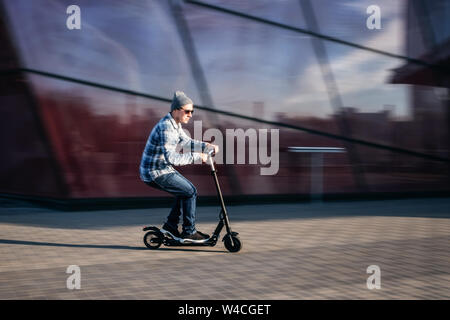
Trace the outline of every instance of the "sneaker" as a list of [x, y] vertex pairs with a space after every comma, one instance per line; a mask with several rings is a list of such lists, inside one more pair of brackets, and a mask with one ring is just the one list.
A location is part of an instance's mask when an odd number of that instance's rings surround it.
[[205, 242], [210, 238], [209, 235], [203, 233], [199, 231], [196, 231], [196, 232], [192, 234], [188, 234], [184, 232], [181, 235], [181, 236], [185, 242], [200, 243]]
[[165, 234], [169, 234], [172, 238], [177, 239], [181, 238], [181, 236], [178, 230], [172, 227], [166, 223], [165, 223], [161, 229], [161, 232]]
[[199, 231], [196, 232], [206, 239], [209, 239], [211, 237], [207, 234], [203, 233]]

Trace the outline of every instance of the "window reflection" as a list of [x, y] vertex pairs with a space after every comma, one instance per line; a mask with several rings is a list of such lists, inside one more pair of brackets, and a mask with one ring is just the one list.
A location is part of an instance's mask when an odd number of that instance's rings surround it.
[[[218, 166], [225, 194], [307, 194], [310, 190], [310, 164], [308, 156], [293, 155], [286, 151], [288, 146], [327, 146], [352, 148], [346, 155], [329, 155], [324, 163], [325, 193], [448, 190], [449, 126], [448, 90], [449, 74], [444, 67], [438, 72], [426, 64], [448, 67], [450, 26], [447, 22], [450, 8], [446, 1], [378, 1], [382, 11], [382, 30], [369, 30], [364, 26], [370, 1], [310, 1], [319, 25], [319, 33], [385, 52], [379, 53], [342, 43], [322, 39], [323, 52], [314, 49], [311, 35], [188, 3], [175, 8], [167, 1], [78, 1], [82, 11], [82, 32], [68, 30], [65, 26], [65, 10], [69, 1], [2, 1], [10, 25], [7, 32], [18, 52], [8, 46], [6, 56], [20, 55], [22, 67], [47, 72], [45, 76], [25, 72], [23, 86], [17, 87], [12, 99], [9, 80], [2, 82], [2, 105], [6, 111], [18, 107], [17, 112], [9, 111], [3, 119], [4, 128], [9, 128], [7, 123], [25, 116], [30, 132], [22, 137], [37, 137], [42, 125], [46, 134], [34, 139], [27, 154], [9, 144], [9, 161], [2, 168], [3, 181], [15, 182], [9, 187], [19, 193], [37, 194], [36, 188], [10, 176], [30, 163], [38, 164], [39, 174], [47, 173], [45, 194], [61, 197], [57, 184], [66, 183], [69, 197], [113, 197], [148, 196], [148, 188], [139, 181], [137, 168], [146, 139], [152, 127], [169, 109], [169, 103], [160, 102], [172, 96], [174, 89], [184, 90], [199, 105], [222, 111], [234, 112], [235, 116], [219, 115], [212, 111], [198, 111], [195, 118], [204, 121], [203, 131], [215, 127], [225, 134], [226, 129], [271, 128], [280, 129], [280, 170], [275, 176], [260, 176], [258, 167], [246, 164]], [[300, 28], [308, 28], [298, 1], [239, 1], [205, 0], [205, 2]], [[208, 172], [195, 166], [180, 169], [197, 183], [201, 195], [214, 195]], [[347, 142], [342, 137], [381, 144], [377, 147], [369, 147], [363, 143]], [[140, 97], [132, 92], [156, 95], [161, 101]], [[260, 119], [280, 123], [281, 127], [260, 123]], [[396, 148], [418, 152], [415, 156], [399, 152]], [[400, 56], [422, 59], [425, 65], [406, 59]], [[340, 97], [340, 105], [333, 102], [330, 92]], [[150, 196], [165, 196], [156, 190]], [[440, 161], [430, 160], [428, 156], [440, 157]], [[74, 80], [86, 80], [90, 83], [80, 84]], [[133, 90], [127, 94], [114, 89]], [[314, 135], [303, 129], [317, 130]], [[41, 116], [33, 118], [30, 110]]]

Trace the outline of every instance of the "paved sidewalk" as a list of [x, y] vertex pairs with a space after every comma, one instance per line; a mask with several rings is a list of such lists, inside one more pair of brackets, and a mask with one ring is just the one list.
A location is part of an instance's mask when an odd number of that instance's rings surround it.
[[[239, 232], [244, 245], [242, 251], [236, 254], [228, 253], [220, 241], [215, 247], [174, 248], [162, 247], [156, 251], [146, 249], [142, 241], [144, 225], [160, 225], [169, 210], [165, 208], [107, 211], [63, 212], [14, 203], [8, 205], [0, 204], [0, 299], [450, 299], [450, 199], [414, 199], [408, 200], [341, 202], [318, 204], [287, 204], [232, 206], [228, 208], [233, 230]], [[218, 207], [199, 207], [198, 212], [198, 230], [212, 234], [219, 211]], [[81, 272], [81, 290], [69, 290], [66, 286], [67, 275], [66, 270], [69, 265], [79, 265]], [[366, 282], [370, 275], [365, 270], [371, 265], [378, 265], [381, 271], [381, 289], [368, 290]]]

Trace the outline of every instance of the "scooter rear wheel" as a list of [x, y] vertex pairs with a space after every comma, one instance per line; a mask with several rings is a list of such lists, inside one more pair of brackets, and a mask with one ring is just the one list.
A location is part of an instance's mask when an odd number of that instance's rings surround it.
[[154, 231], [148, 231], [144, 236], [143, 241], [147, 248], [152, 249], [158, 249], [161, 245], [163, 241], [163, 236], [160, 232]]
[[224, 238], [224, 245], [226, 249], [230, 252], [234, 253], [240, 251], [242, 247], [242, 243], [238, 236], [234, 235], [226, 235]]

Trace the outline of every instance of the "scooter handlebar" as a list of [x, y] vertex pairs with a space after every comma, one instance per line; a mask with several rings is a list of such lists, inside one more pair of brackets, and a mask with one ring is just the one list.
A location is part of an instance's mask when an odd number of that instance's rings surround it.
[[212, 171], [215, 171], [214, 162], [212, 157], [215, 155], [215, 150], [213, 149], [214, 150], [210, 150], [207, 152], [209, 163], [211, 167]]

